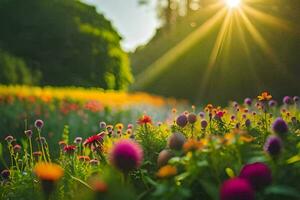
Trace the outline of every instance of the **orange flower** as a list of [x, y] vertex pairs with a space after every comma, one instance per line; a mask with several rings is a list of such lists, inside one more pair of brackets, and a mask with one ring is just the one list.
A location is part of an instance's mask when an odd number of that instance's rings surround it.
[[264, 92], [259, 96], [257, 97], [259, 101], [268, 101], [272, 99], [272, 97], [268, 92]]
[[60, 179], [63, 175], [64, 171], [59, 165], [53, 163], [49, 163], [41, 162], [35, 165], [34, 172], [37, 176], [39, 179], [49, 181], [56, 181]]
[[198, 150], [199, 148], [203, 147], [203, 146], [202, 142], [198, 141], [194, 139], [189, 139], [188, 141], [184, 143], [183, 148], [185, 152], [194, 151]]
[[168, 178], [176, 175], [177, 173], [177, 168], [173, 166], [169, 165], [164, 165], [166, 166], [161, 167], [157, 173], [156, 175], [160, 178]]

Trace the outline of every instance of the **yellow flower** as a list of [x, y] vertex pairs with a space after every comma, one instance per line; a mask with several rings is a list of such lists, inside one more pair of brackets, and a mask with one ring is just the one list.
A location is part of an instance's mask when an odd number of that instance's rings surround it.
[[58, 165], [53, 163], [49, 163], [41, 162], [37, 164], [36, 165], [34, 169], [34, 173], [38, 176], [37, 177], [42, 180], [52, 181], [56, 181], [60, 179], [63, 175], [64, 174], [64, 170]]
[[267, 92], [263, 92], [262, 94], [257, 97], [259, 101], [268, 101], [272, 99], [272, 96]]
[[114, 126], [119, 130], [122, 130], [124, 126], [123, 125], [122, 123], [119, 123]]
[[157, 176], [160, 178], [168, 178], [176, 175], [177, 173], [177, 168], [173, 166], [169, 165], [164, 165], [166, 166], [161, 167], [157, 173]]

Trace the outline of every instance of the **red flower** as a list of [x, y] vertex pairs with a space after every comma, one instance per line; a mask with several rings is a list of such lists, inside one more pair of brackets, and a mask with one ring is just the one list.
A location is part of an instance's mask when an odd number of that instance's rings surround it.
[[104, 135], [103, 133], [101, 134], [94, 135], [86, 139], [83, 144], [85, 146], [89, 146], [90, 148], [94, 147], [93, 148], [98, 146], [102, 146], [102, 144], [104, 140], [103, 137], [104, 139]]
[[67, 153], [70, 154], [74, 153], [77, 147], [74, 145], [66, 145], [67, 146], [64, 146], [63, 150], [65, 150], [63, 151]]
[[137, 123], [140, 125], [147, 124], [152, 124], [152, 120], [150, 116], [144, 115], [139, 119], [138, 119]]

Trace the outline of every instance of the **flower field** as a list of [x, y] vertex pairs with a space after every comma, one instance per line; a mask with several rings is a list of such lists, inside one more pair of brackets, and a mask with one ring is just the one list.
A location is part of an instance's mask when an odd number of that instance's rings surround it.
[[256, 97], [247, 98], [242, 102], [230, 102], [228, 106], [223, 108], [209, 104], [205, 106], [187, 106], [186, 102], [163, 98], [142, 93], [134, 94], [98, 91], [98, 89], [87, 90], [80, 88], [44, 88], [16, 86], [0, 86], [1, 143], [0, 148], [1, 176], [0, 199], [158, 199], [182, 199], [227, 200], [300, 199], [300, 102], [298, 96], [291, 97], [287, 96], [282, 100], [274, 100], [270, 93], [264, 92]]

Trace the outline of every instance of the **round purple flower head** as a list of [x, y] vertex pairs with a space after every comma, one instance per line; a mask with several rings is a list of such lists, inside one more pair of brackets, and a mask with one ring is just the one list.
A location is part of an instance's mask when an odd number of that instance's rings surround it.
[[279, 155], [282, 149], [282, 141], [279, 137], [272, 135], [274, 136], [269, 136], [266, 141], [264, 145], [264, 149], [268, 154], [272, 156], [276, 156]]
[[10, 171], [6, 169], [2, 171], [1, 174], [2, 178], [6, 180], [8, 179], [10, 175]]
[[254, 200], [254, 195], [255, 197], [254, 191], [251, 187], [251, 186], [247, 180], [240, 178], [233, 178], [223, 182], [223, 183], [220, 190], [220, 199], [223, 200]]
[[295, 103], [298, 103], [300, 101], [300, 97], [298, 96], [294, 96], [293, 99]]
[[273, 123], [272, 128], [274, 132], [280, 135], [281, 135], [288, 132], [288, 126], [286, 122], [281, 118], [280, 117], [276, 119]]
[[165, 149], [161, 151], [158, 156], [157, 161], [158, 168], [159, 168], [168, 164], [168, 161], [174, 156], [171, 150], [167, 149]]
[[44, 124], [43, 120], [39, 119], [37, 120], [36, 120], [34, 124], [37, 129], [41, 129], [44, 125]]
[[277, 102], [274, 100], [270, 100], [268, 104], [270, 106], [268, 107], [273, 107], [277, 106]]
[[75, 145], [76, 144], [78, 144], [82, 143], [82, 139], [83, 141], [82, 137], [76, 137], [74, 140]]
[[178, 116], [176, 120], [176, 124], [181, 127], [182, 127], [182, 128], [186, 126], [188, 122], [188, 119], [186, 115], [182, 114], [183, 115]]
[[182, 133], [174, 133], [169, 137], [168, 141], [168, 145], [170, 149], [177, 150], [181, 150], [184, 143], [185, 143], [186, 139]]
[[271, 184], [272, 180], [272, 173], [270, 169], [266, 164], [258, 162], [250, 164], [248, 164], [243, 167], [240, 173], [239, 177], [248, 180], [251, 185], [253, 189], [258, 190], [262, 189]]
[[293, 104], [293, 99], [289, 96], [285, 96], [283, 99], [283, 103], [289, 105]]
[[248, 129], [251, 125], [251, 120], [250, 119], [246, 119], [245, 121], [245, 125]]
[[99, 126], [101, 129], [105, 129], [106, 127], [106, 123], [103, 121], [102, 120], [99, 124]]
[[31, 131], [33, 130], [28, 130], [24, 131], [25, 135], [30, 138], [31, 137], [33, 132]]
[[199, 116], [202, 118], [206, 117], [205, 116], [205, 113], [203, 112], [199, 112]]
[[197, 121], [197, 117], [194, 113], [190, 113], [187, 118], [188, 118], [188, 122], [191, 124], [193, 124]]
[[252, 99], [250, 98], [245, 98], [244, 103], [246, 105], [251, 106], [252, 102]]
[[204, 118], [201, 122], [201, 126], [204, 130], [208, 125], [208, 123]]
[[133, 170], [138, 168], [141, 164], [143, 159], [143, 152], [141, 147], [135, 142], [129, 139], [122, 139], [124, 140], [119, 140], [114, 146], [111, 152], [110, 153], [110, 163], [116, 167], [116, 168], [125, 173], [127, 173]]

